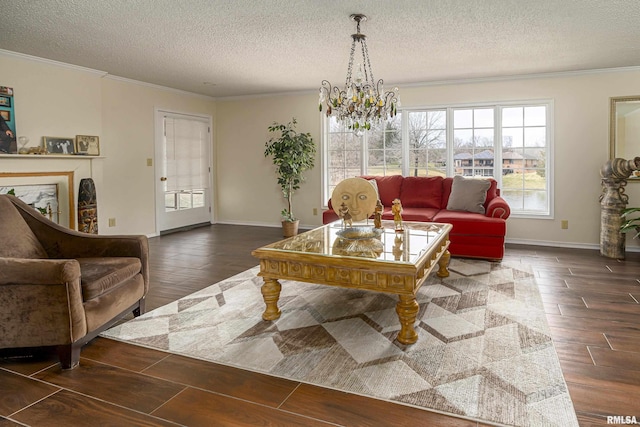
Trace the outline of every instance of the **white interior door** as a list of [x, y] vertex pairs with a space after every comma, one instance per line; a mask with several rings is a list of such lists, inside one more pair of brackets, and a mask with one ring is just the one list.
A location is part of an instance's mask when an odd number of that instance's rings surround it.
[[158, 232], [190, 226], [211, 221], [211, 162], [210, 149], [212, 144], [211, 133], [211, 119], [206, 117], [179, 114], [156, 110], [156, 212]]

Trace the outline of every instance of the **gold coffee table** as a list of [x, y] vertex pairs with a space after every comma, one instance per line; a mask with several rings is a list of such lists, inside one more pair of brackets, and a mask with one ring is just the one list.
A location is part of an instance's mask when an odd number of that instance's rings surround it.
[[372, 226], [357, 225], [345, 231], [339, 221], [254, 250], [251, 254], [260, 260], [260, 274], [264, 282], [261, 289], [266, 306], [262, 316], [264, 320], [274, 320], [280, 317], [281, 312], [277, 305], [281, 289], [280, 279], [292, 280], [339, 287], [397, 294], [400, 298], [396, 308], [401, 327], [396, 340], [403, 344], [413, 344], [419, 339], [414, 327], [419, 308], [416, 298], [417, 291], [434, 268], [438, 264], [437, 276], [447, 278], [450, 255], [448, 250], [451, 225], [441, 223], [403, 222], [404, 231], [395, 231], [393, 221], [383, 221], [383, 229], [370, 236]]

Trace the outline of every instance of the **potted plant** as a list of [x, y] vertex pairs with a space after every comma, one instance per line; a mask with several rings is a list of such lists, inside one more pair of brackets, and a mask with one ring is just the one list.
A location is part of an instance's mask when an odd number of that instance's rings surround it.
[[627, 208], [623, 209], [621, 216], [622, 222], [620, 229], [621, 233], [626, 233], [632, 231], [636, 233], [633, 238], [637, 238], [640, 234], [640, 217], [631, 215], [640, 212], [640, 208], [636, 207], [631, 208]]
[[284, 197], [287, 201], [288, 206], [281, 211], [284, 237], [296, 236], [299, 222], [292, 212], [292, 198], [294, 191], [299, 189], [301, 184], [304, 180], [304, 172], [312, 168], [314, 164], [316, 149], [310, 133], [300, 133], [295, 131], [296, 119], [294, 118], [286, 125], [275, 122], [268, 127], [268, 131], [276, 134], [265, 143], [266, 148], [264, 153], [265, 157], [271, 156], [276, 169], [277, 181], [281, 188]]

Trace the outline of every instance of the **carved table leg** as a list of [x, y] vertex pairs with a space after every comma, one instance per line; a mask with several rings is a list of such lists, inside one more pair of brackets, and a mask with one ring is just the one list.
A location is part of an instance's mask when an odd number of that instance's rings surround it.
[[401, 325], [401, 329], [398, 334], [397, 339], [401, 344], [412, 344], [416, 342], [418, 338], [418, 335], [415, 330], [414, 326], [419, 308], [419, 306], [414, 295], [399, 295], [399, 301], [395, 308]]
[[263, 320], [274, 320], [280, 318], [281, 312], [277, 304], [279, 299], [281, 288], [281, 284], [275, 279], [264, 278], [264, 283], [261, 288], [262, 293], [266, 308], [262, 316]]
[[437, 273], [437, 276], [442, 278], [444, 277], [448, 277], [449, 275], [448, 267], [450, 260], [450, 253], [447, 249], [445, 251], [441, 257], [438, 262], [439, 266], [439, 269]]

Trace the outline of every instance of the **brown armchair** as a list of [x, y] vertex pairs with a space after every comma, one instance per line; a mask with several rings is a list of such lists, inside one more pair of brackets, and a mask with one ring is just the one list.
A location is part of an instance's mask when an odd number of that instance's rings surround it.
[[149, 288], [148, 245], [146, 236], [98, 236], [73, 231], [54, 223], [14, 196], [0, 194], [0, 349], [11, 349], [56, 346], [63, 370], [78, 366], [81, 347], [130, 312], [137, 316], [144, 312], [144, 299]]

